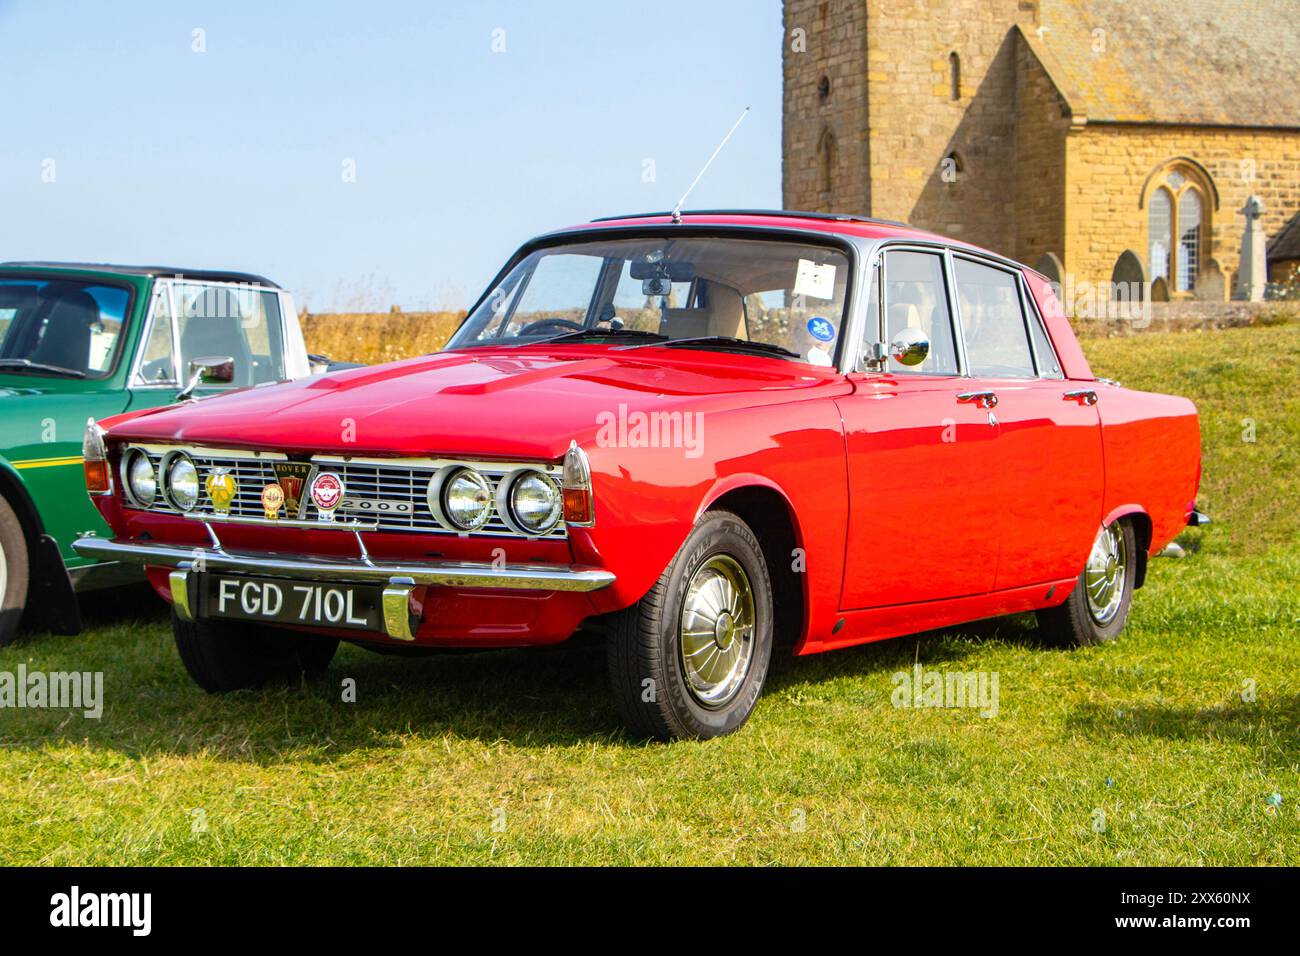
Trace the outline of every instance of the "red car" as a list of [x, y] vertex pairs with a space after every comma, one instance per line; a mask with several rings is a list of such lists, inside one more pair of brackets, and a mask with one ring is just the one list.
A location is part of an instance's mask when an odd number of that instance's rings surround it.
[[1083, 645], [1112, 640], [1122, 629], [1150, 557], [1193, 522], [1200, 470], [1198, 415], [1188, 399], [1128, 390], [1093, 375], [1047, 280], [1032, 270], [981, 249], [904, 226], [857, 217], [785, 212], [706, 212], [620, 217], [546, 235], [520, 248], [440, 353], [111, 418], [88, 428], [84, 453], [89, 491], [117, 537], [79, 539], [80, 554], [145, 565], [156, 591], [172, 602], [175, 639], [187, 670], [209, 692], [248, 687], [279, 674], [323, 669], [342, 639], [375, 649], [496, 648], [562, 642], [582, 627], [607, 634], [610, 673], [620, 711], [634, 732], [664, 738], [717, 736], [737, 729], [754, 709], [776, 645], [802, 655], [993, 616], [1032, 611], [1049, 637]]

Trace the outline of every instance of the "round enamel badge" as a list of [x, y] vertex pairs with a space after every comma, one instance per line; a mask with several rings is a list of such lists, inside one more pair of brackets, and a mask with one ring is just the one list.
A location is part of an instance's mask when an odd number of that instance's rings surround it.
[[312, 483], [310, 493], [312, 501], [324, 519], [329, 520], [333, 518], [334, 512], [342, 502], [344, 491], [344, 485], [342, 480], [337, 474], [329, 472], [323, 472], [316, 477]]
[[265, 486], [261, 493], [261, 502], [267, 519], [274, 520], [278, 518], [279, 512], [285, 501], [285, 496], [282, 488], [277, 482]]

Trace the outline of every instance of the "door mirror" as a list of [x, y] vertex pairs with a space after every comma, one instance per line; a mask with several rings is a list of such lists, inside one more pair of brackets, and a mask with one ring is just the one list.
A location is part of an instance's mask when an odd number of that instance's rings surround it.
[[235, 373], [235, 362], [231, 356], [206, 356], [191, 360], [189, 364], [190, 377], [186, 385], [176, 397], [177, 402], [191, 398], [196, 388], [201, 384], [228, 384], [234, 381]]
[[928, 337], [919, 329], [911, 327], [907, 327], [898, 331], [890, 342], [889, 350], [891, 358], [900, 365], [907, 367], [914, 367], [923, 363], [929, 355], [930, 345]]

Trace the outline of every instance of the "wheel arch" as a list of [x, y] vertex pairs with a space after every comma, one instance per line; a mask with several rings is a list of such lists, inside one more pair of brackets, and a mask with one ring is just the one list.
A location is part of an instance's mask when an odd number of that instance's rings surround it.
[[808, 618], [807, 574], [796, 571], [797, 551], [804, 548], [803, 538], [795, 510], [783, 489], [769, 479], [754, 475], [736, 476], [715, 486], [701, 506], [696, 517], [713, 510], [729, 510], [746, 522], [760, 542], [773, 587], [774, 639], [778, 646], [794, 648], [802, 638]]
[[1118, 520], [1127, 518], [1133, 526], [1136, 538], [1137, 564], [1135, 580], [1135, 589], [1143, 586], [1150, 556], [1149, 552], [1153, 533], [1153, 522], [1147, 511], [1140, 504], [1130, 503], [1112, 509], [1103, 521], [1103, 526], [1108, 526]]
[[25, 620], [29, 622], [34, 618], [61, 633], [75, 633], [80, 629], [75, 592], [53, 538], [47, 536], [39, 512], [23, 479], [6, 459], [0, 458], [0, 494], [14, 511], [22, 528], [28, 553], [29, 579]]
[[4, 497], [19, 519], [31, 551], [34, 543], [43, 532], [43, 524], [25, 483], [14, 468], [7, 460], [0, 458], [0, 496]]

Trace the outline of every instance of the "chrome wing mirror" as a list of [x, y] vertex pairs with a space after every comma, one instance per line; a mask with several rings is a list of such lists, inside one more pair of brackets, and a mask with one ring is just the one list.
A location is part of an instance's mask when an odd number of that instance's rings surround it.
[[199, 384], [228, 384], [234, 381], [235, 363], [232, 356], [207, 356], [193, 359], [189, 364], [190, 377], [184, 388], [176, 395], [176, 402], [190, 400]]
[[897, 332], [892, 339], [889, 346], [890, 357], [897, 363], [906, 367], [914, 367], [923, 363], [928, 356], [930, 349], [930, 343], [928, 337], [918, 328], [906, 327]]

